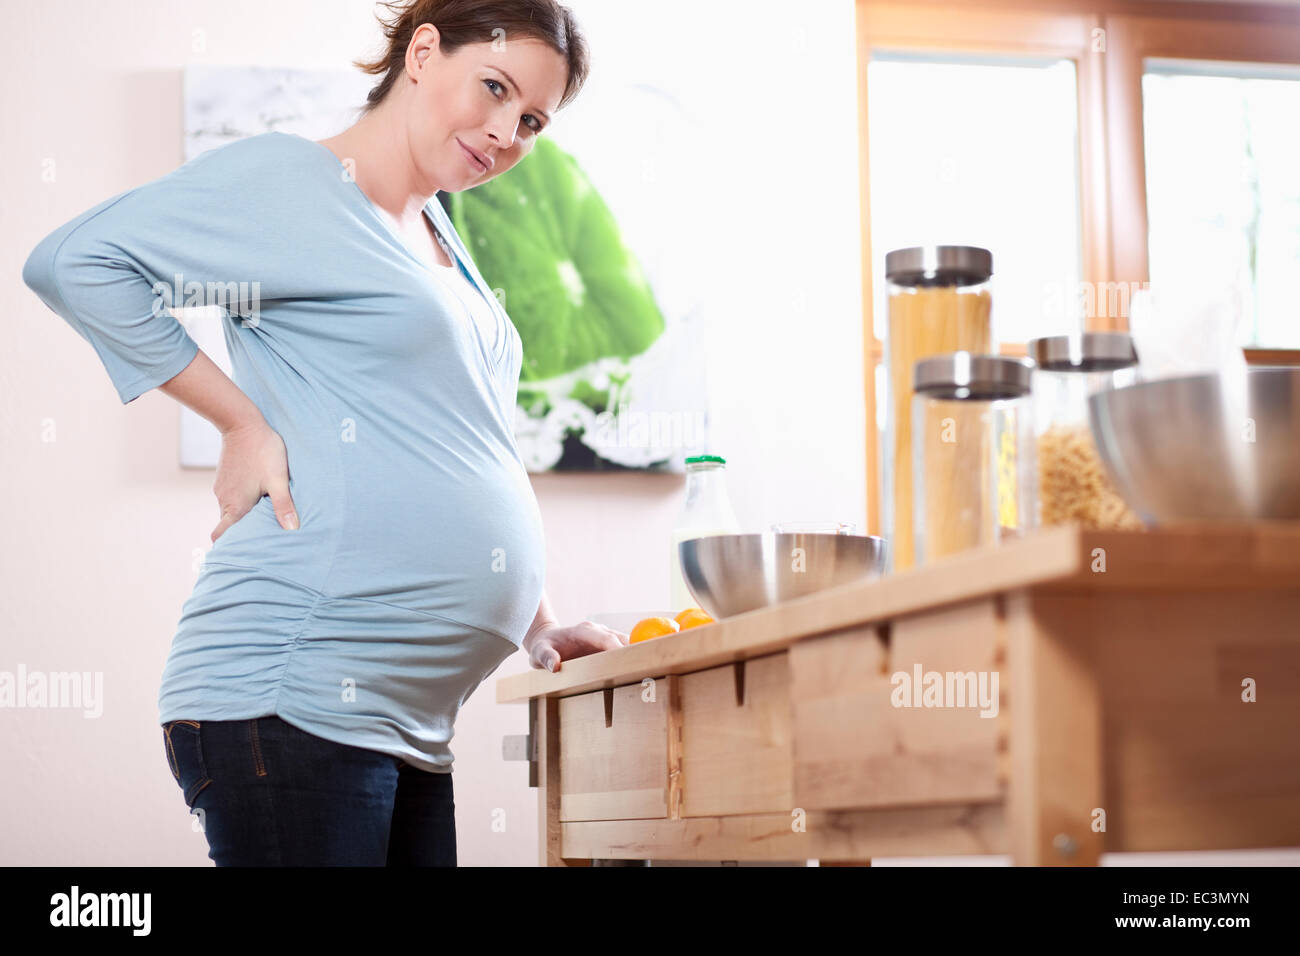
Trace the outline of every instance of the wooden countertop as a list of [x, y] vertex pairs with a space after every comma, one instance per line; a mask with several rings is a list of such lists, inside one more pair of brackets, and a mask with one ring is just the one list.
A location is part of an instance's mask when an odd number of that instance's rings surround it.
[[[1093, 532], [1070, 526], [1045, 529], [995, 548], [973, 550], [937, 563], [871, 581], [850, 584], [671, 635], [564, 662], [555, 674], [537, 668], [496, 681], [498, 703], [523, 702], [535, 697], [564, 696], [632, 683], [647, 676], [686, 673], [780, 651], [797, 641], [828, 632], [888, 620], [919, 611], [1022, 589], [1047, 589], [1055, 591], [1255, 589], [1300, 589], [1300, 521], [1244, 524], [1183, 525], [1140, 532]], [[1103, 557], [1105, 570], [1094, 570]]]

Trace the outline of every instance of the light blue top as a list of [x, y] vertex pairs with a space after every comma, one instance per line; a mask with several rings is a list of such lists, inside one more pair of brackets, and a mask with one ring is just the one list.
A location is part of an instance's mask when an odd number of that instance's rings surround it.
[[[210, 150], [154, 181], [112, 197], [55, 230], [38, 244], [23, 267], [23, 281], [95, 348], [124, 404], [177, 375], [194, 359], [198, 345], [166, 308], [220, 303], [234, 380], [284, 440], [299, 530], [283, 530], [266, 496], [215, 541], [185, 605], [163, 675], [159, 719], [231, 720], [273, 715], [322, 738], [384, 752], [430, 771], [450, 772], [454, 718], [467, 696], [520, 646], [541, 599], [544, 577], [543, 531], [538, 506], [512, 432], [522, 353], [518, 332], [485, 282], [440, 204], [430, 199], [424, 211], [453, 246], [463, 278], [434, 271], [411, 252], [327, 147], [295, 134], [271, 131]], [[482, 327], [466, 310], [487, 309]]]

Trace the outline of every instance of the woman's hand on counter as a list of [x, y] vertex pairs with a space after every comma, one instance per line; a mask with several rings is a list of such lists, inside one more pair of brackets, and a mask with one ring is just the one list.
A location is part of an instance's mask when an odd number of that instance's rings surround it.
[[627, 645], [629, 635], [590, 621], [583, 621], [574, 625], [550, 624], [537, 629], [525, 639], [524, 647], [529, 653], [531, 667], [558, 671], [563, 660], [572, 659]]

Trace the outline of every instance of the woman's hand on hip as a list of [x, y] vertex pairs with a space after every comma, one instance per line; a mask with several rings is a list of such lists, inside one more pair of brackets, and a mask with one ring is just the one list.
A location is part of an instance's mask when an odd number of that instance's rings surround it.
[[629, 639], [628, 635], [590, 621], [583, 621], [578, 624], [567, 626], [557, 624], [547, 625], [530, 634], [524, 641], [524, 649], [529, 652], [531, 667], [558, 671], [563, 660], [572, 659], [627, 645]]
[[282, 439], [265, 421], [261, 421], [233, 428], [222, 433], [222, 447], [213, 489], [220, 507], [220, 521], [211, 534], [213, 542], [257, 504], [263, 495], [269, 495], [278, 521], [283, 528], [293, 530], [299, 526], [295, 507], [289, 492], [289, 477], [286, 448]]

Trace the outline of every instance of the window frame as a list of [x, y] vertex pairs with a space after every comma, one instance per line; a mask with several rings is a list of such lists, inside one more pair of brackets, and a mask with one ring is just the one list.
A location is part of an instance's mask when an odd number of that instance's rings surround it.
[[[1300, 9], [1260, 4], [1040, 0], [1031, 7], [1015, 0], [967, 0], [939, 6], [855, 0], [858, 85], [859, 160], [866, 421], [867, 534], [880, 533], [879, 470], [882, 437], [876, 425], [876, 370], [883, 360], [883, 344], [874, 333], [868, 123], [868, 68], [873, 51], [1052, 57], [1074, 61], [1077, 85], [1081, 279], [1100, 288], [1115, 282], [1146, 283], [1149, 279], [1141, 75], [1147, 58], [1210, 60], [1300, 65]], [[1243, 349], [1250, 364], [1300, 365], [1300, 349]], [[1124, 317], [1102, 315], [1084, 319], [1088, 330], [1120, 330], [1127, 326]], [[1002, 343], [1002, 354], [1025, 356], [1026, 343]]]

